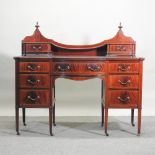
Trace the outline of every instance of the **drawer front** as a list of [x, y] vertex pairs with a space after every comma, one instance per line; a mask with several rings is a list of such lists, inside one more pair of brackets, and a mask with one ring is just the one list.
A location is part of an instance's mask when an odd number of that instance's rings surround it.
[[50, 66], [49, 62], [20, 62], [19, 65], [19, 72], [49, 72], [50, 68]]
[[126, 54], [126, 52], [132, 52], [134, 50], [134, 46], [132, 45], [128, 45], [120, 44], [118, 45], [110, 45], [109, 47], [109, 51], [112, 52], [116, 52], [114, 51], [118, 52], [122, 52], [122, 55], [124, 50], [125, 53], [123, 54]]
[[66, 73], [71, 74], [77, 74], [75, 73], [81, 74], [79, 73], [83, 74], [92, 75], [99, 74], [103, 74], [105, 71], [105, 64], [103, 63], [96, 63], [94, 62], [90, 63], [92, 62], [88, 63], [80, 63], [64, 62], [58, 62], [60, 63], [55, 63], [54, 66], [54, 72], [60, 74]]
[[45, 74], [20, 74], [19, 77], [19, 87], [22, 88], [49, 88], [50, 84], [50, 76]]
[[31, 107], [42, 107], [46, 106], [45, 107], [49, 106], [50, 100], [50, 96], [49, 96], [50, 94], [48, 90], [20, 90], [19, 95], [19, 102], [20, 106]]
[[126, 88], [131, 88], [138, 89], [139, 87], [139, 76], [137, 75], [109, 75], [110, 88], [119, 88], [117, 89]]
[[110, 105], [110, 107], [123, 107], [121, 108], [126, 107], [138, 106], [139, 92], [136, 90], [126, 90], [128, 91], [122, 90], [111, 90], [110, 92], [109, 90], [108, 101], [108, 105]]
[[139, 63], [134, 62], [136, 63], [124, 62], [111, 62], [113, 63], [109, 63], [109, 72], [112, 73], [138, 73], [139, 71]]
[[50, 44], [27, 44], [25, 45], [26, 47], [26, 52], [50, 52], [51, 51], [51, 47]]

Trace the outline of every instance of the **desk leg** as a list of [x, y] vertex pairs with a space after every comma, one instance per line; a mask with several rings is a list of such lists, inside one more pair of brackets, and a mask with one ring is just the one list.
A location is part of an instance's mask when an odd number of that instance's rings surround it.
[[101, 126], [103, 126], [104, 122], [104, 112], [103, 99], [103, 80], [101, 80], [101, 117], [102, 123], [101, 121]]
[[16, 109], [16, 129], [17, 135], [20, 135], [19, 130], [19, 108], [18, 107], [14, 108]]
[[107, 133], [108, 121], [108, 108], [105, 108], [105, 122], [104, 126], [105, 130], [105, 135], [108, 136], [110, 135]]
[[141, 109], [138, 109], [138, 134], [136, 135], [140, 136], [141, 130]]
[[52, 118], [53, 120], [52, 113], [52, 108], [50, 106], [49, 111], [49, 127], [50, 135], [53, 136], [52, 129]]
[[56, 126], [55, 119], [55, 104], [54, 102], [53, 111], [53, 125]]
[[102, 121], [101, 126], [105, 125], [104, 124], [104, 107], [102, 103], [101, 107], [102, 115]]
[[23, 118], [23, 125], [26, 126], [26, 119], [25, 118], [26, 108], [22, 108]]
[[53, 125], [56, 126], [55, 119], [55, 84], [53, 90], [54, 96], [54, 100], [53, 113]]
[[131, 125], [134, 126], [135, 126], [134, 121], [134, 109], [131, 109]]

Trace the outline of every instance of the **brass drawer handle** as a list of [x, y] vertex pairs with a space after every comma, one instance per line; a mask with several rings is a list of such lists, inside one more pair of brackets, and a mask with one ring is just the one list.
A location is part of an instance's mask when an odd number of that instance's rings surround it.
[[36, 77], [31, 76], [30, 77], [29, 76], [27, 80], [28, 84], [33, 85], [37, 85], [35, 84], [40, 83], [40, 80], [35, 78]]
[[90, 64], [91, 65], [87, 65], [88, 70], [93, 71], [98, 71], [102, 68], [98, 65], [94, 65]]
[[32, 45], [32, 49], [35, 50], [41, 50], [42, 48], [42, 46], [40, 45]]
[[61, 65], [57, 65], [57, 69], [60, 71], [67, 71], [71, 69], [70, 65], [66, 64], [59, 64]]
[[130, 80], [123, 81], [119, 80], [118, 81], [120, 84], [125, 86], [131, 82]]
[[130, 99], [130, 97], [128, 96], [124, 97], [120, 97], [119, 95], [118, 100], [120, 101], [124, 104], [128, 103]]
[[130, 70], [131, 66], [130, 68], [130, 65], [124, 64], [119, 64], [118, 66], [118, 70], [122, 71], [126, 71]]
[[35, 104], [40, 98], [40, 96], [36, 94], [36, 93], [32, 91], [33, 92], [29, 92], [26, 98], [26, 100], [28, 103]]
[[33, 71], [37, 71], [35, 70], [40, 69], [40, 65], [32, 64], [28, 64], [27, 69]]
[[116, 45], [116, 50], [122, 51], [126, 51], [126, 47], [122, 45], [118, 45], [117, 47]]
[[39, 96], [35, 97], [37, 98], [30, 97], [32, 96], [27, 96], [27, 100], [28, 99], [32, 101], [35, 101], [41, 97]]

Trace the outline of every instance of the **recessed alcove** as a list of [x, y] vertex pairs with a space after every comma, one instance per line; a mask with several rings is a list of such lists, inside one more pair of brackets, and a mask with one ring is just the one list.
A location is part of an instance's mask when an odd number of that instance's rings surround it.
[[98, 78], [91, 79], [82, 81], [77, 81], [61, 78], [60, 78], [56, 80], [56, 116], [101, 116], [101, 80]]

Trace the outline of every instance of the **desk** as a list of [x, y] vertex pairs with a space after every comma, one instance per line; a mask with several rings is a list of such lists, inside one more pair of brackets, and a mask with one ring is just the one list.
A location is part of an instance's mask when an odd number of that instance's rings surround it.
[[[55, 124], [55, 80], [58, 78], [65, 78], [75, 80], [85, 80], [93, 78], [101, 78], [102, 89], [101, 91], [102, 97], [101, 107], [102, 115], [102, 120], [101, 125], [104, 125], [105, 135], [108, 136], [108, 109], [112, 108], [127, 109], [131, 109], [131, 125], [134, 126], [134, 109], [138, 109], [138, 135], [140, 134], [141, 124], [142, 95], [142, 88], [143, 58], [139, 58], [135, 56], [135, 42], [132, 38], [124, 36], [121, 25], [119, 26], [119, 30], [115, 36], [111, 39], [105, 40], [100, 43], [92, 45], [65, 45], [44, 37], [39, 30], [36, 24], [36, 29], [33, 35], [25, 37], [22, 43], [22, 56], [14, 57], [16, 69], [16, 102], [15, 106], [16, 112], [16, 131], [19, 136], [19, 108], [22, 108], [23, 114], [23, 122], [25, 126], [25, 108], [49, 108], [49, 125], [50, 135], [53, 135], [52, 130], [52, 124]], [[103, 90], [103, 81], [105, 89]]]

